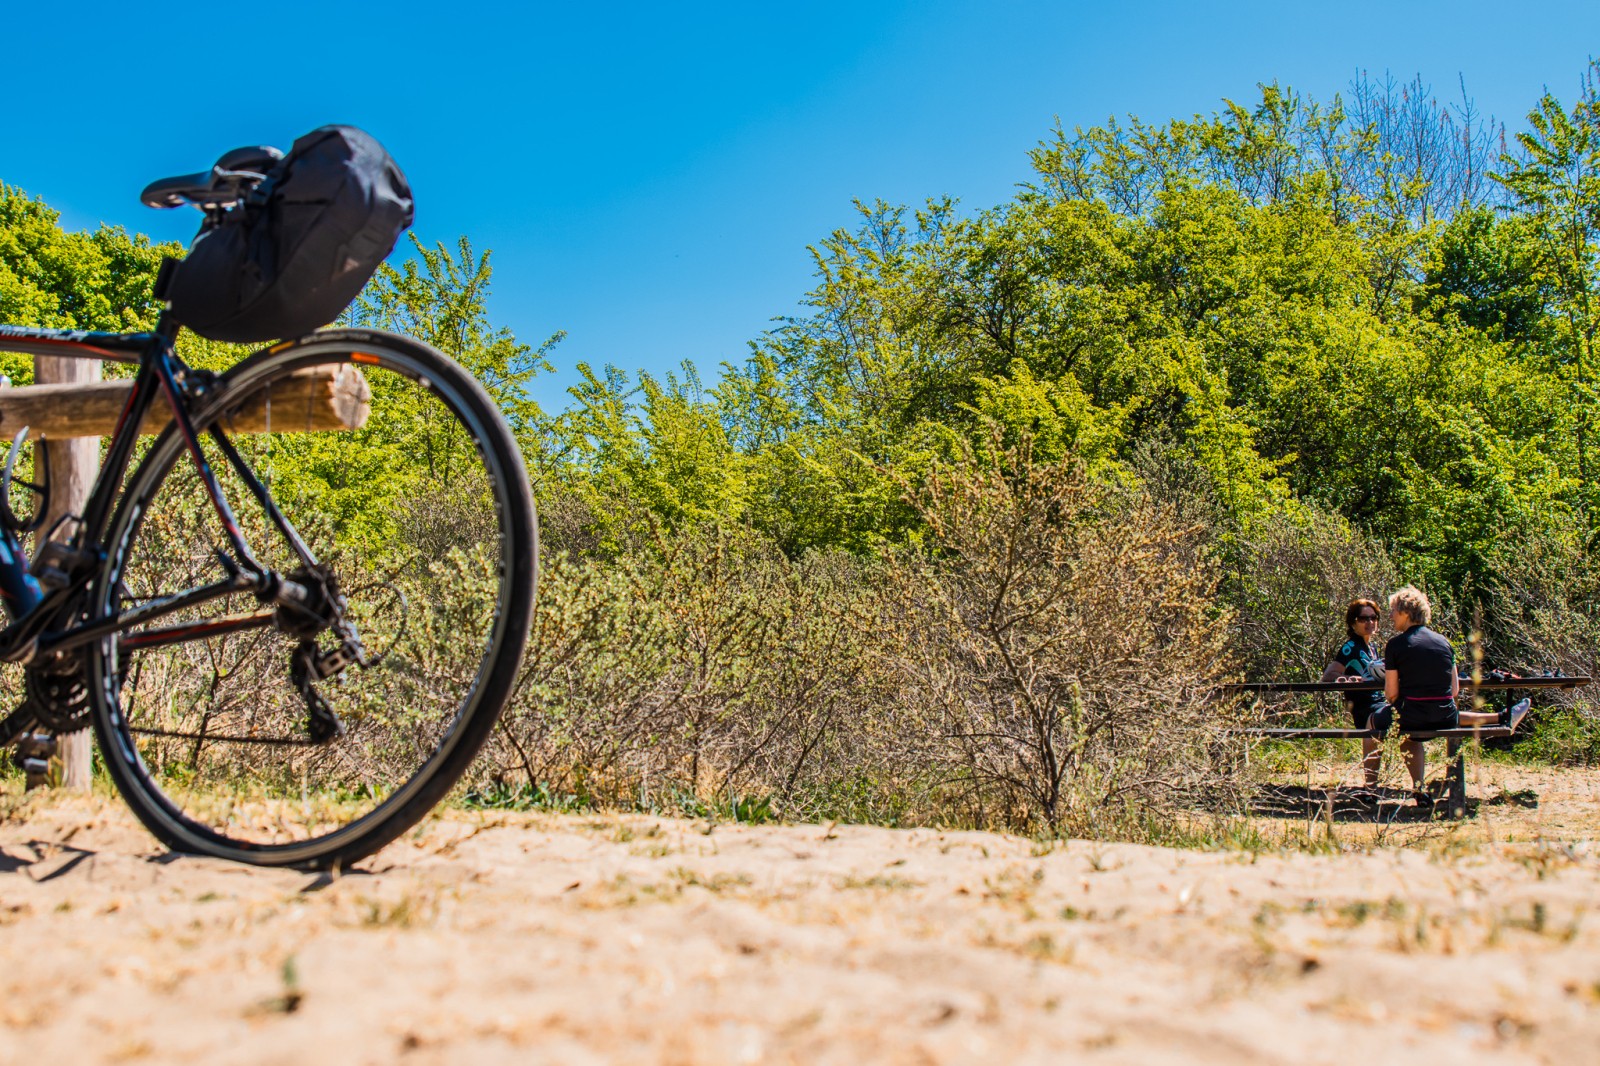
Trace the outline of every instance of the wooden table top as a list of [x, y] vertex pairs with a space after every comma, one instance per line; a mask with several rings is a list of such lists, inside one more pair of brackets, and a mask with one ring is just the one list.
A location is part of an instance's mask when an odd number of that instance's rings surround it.
[[[1348, 693], [1382, 691], [1382, 681], [1345, 683], [1335, 682], [1291, 682], [1269, 681], [1224, 685], [1221, 690], [1231, 692], [1321, 692]], [[1496, 690], [1554, 688], [1568, 689], [1590, 684], [1593, 678], [1585, 675], [1512, 677], [1502, 680], [1486, 679], [1477, 684], [1479, 691]], [[1471, 683], [1463, 679], [1461, 688], [1467, 690]]]

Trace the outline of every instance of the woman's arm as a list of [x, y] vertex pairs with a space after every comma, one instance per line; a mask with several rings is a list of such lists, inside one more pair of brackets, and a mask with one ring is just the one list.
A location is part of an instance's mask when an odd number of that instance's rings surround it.
[[1345, 665], [1337, 659], [1327, 664], [1327, 665], [1320, 679], [1321, 683], [1327, 683], [1335, 681], [1345, 672]]
[[1384, 676], [1384, 696], [1392, 704], [1397, 701], [1399, 689], [1399, 669], [1388, 669]]

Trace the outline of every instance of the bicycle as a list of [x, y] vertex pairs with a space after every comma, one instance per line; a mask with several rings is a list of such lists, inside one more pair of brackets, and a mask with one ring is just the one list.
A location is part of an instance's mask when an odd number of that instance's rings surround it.
[[[538, 550], [537, 522], [522, 455], [502, 414], [483, 386], [451, 358], [418, 340], [374, 329], [330, 328], [266, 347], [219, 374], [189, 367], [175, 351], [182, 325], [167, 307], [150, 332], [119, 334], [0, 325], [0, 350], [99, 359], [138, 367], [83, 511], [39, 531], [31, 564], [18, 537], [36, 528], [48, 485], [12, 479], [25, 429], [12, 445], [0, 492], [0, 589], [11, 620], [0, 633], [0, 661], [24, 664], [25, 700], [0, 723], [0, 747], [20, 743], [47, 754], [55, 736], [91, 724], [107, 775], [143, 824], [168, 848], [255, 864], [320, 869], [345, 867], [394, 840], [426, 815], [464, 774], [512, 693], [532, 617]], [[150, 206], [194, 205], [211, 215], [241, 201], [281, 152], [253, 149], [230, 152], [207, 174], [161, 180], [144, 190]], [[341, 404], [346, 419], [332, 430], [311, 427], [307, 395]], [[35, 501], [32, 520], [12, 514], [13, 493]]]

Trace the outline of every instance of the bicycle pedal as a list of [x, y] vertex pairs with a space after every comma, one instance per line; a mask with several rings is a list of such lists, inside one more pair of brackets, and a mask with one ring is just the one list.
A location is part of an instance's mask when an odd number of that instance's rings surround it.
[[[41, 544], [33, 560], [32, 569], [36, 578], [46, 587], [56, 589], [69, 587], [75, 575], [82, 574], [95, 567], [100, 560], [99, 554], [92, 550], [73, 547], [69, 540], [50, 539]], [[67, 520], [82, 521], [71, 515], [65, 515], [52, 531], [52, 536]]]
[[22, 735], [16, 742], [13, 754], [13, 762], [16, 767], [31, 777], [37, 777], [48, 773], [50, 759], [57, 754], [58, 747], [55, 737], [49, 734], [31, 733]]
[[45, 565], [36, 567], [37, 571], [36, 578], [43, 587], [53, 590], [57, 590], [69, 587], [72, 582], [70, 575], [65, 571], [55, 566]]
[[90, 550], [71, 547], [69, 542], [57, 541], [47, 541], [38, 550], [36, 560], [44, 564], [59, 566], [68, 570], [85, 569], [95, 564], [98, 560], [97, 554]]

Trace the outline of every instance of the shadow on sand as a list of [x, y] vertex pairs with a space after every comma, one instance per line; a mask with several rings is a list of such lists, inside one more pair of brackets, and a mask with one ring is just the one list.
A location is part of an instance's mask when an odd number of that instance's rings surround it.
[[[1412, 790], [1388, 787], [1366, 788], [1331, 788], [1296, 785], [1266, 785], [1261, 788], [1251, 804], [1250, 813], [1254, 816], [1306, 821], [1331, 818], [1335, 822], [1356, 822], [1392, 824], [1429, 822], [1449, 818], [1448, 806], [1442, 796], [1432, 795], [1432, 805], [1419, 804]], [[1480, 800], [1468, 798], [1464, 817], [1475, 817], [1480, 805]]]

